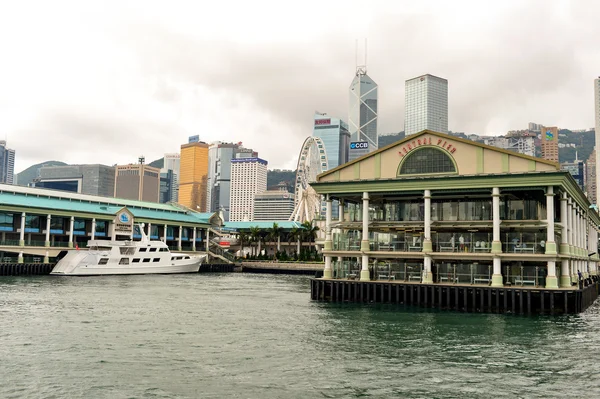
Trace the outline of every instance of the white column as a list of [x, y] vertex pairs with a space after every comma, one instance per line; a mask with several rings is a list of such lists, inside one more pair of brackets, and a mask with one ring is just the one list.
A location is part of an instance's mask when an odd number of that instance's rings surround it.
[[162, 227], [164, 228], [163, 233], [163, 242], [167, 243], [167, 234], [168, 226], [166, 224]]
[[431, 191], [427, 189], [424, 192], [424, 238], [422, 252], [432, 252], [431, 229]]
[[47, 250], [46, 249], [44, 259], [44, 263], [47, 263], [45, 264], [49, 263], [49, 251]]
[[432, 276], [431, 268], [432, 262], [432, 258], [429, 256], [425, 255], [424, 258], [423, 264], [424, 268], [423, 267], [422, 283], [429, 284], [433, 283]]
[[370, 251], [369, 238], [369, 232], [368, 228], [369, 216], [369, 192], [363, 192], [363, 211], [362, 232], [361, 251], [363, 252], [362, 259], [361, 277], [360, 278], [361, 281], [369, 281], [370, 277], [368, 265], [369, 257], [364, 253]]
[[92, 219], [91, 234], [91, 240], [95, 240], [96, 226], [96, 219], [94, 218]]
[[554, 193], [553, 186], [548, 186], [546, 194], [547, 208], [547, 232], [546, 249], [545, 254], [557, 254], [557, 250], [556, 245], [554, 231], [554, 218], [555, 214], [554, 209]]
[[147, 235], [149, 240], [151, 239], [152, 228], [152, 224], [150, 223], [148, 223]]
[[207, 228], [206, 231], [206, 238], [205, 247], [207, 254], [209, 251], [209, 245], [210, 237], [209, 228]]
[[196, 250], [196, 247], [197, 231], [195, 226], [193, 229], [193, 238], [192, 249], [195, 253]]
[[71, 248], [73, 247], [73, 239], [74, 221], [74, 216], [71, 216], [70, 221], [69, 234], [69, 238], [68, 247]]
[[51, 221], [51, 216], [52, 215], [48, 214], [46, 220], [46, 227], [45, 242], [45, 246], [48, 247], [50, 246], [50, 239]]
[[[332, 216], [332, 200], [327, 193], [326, 200], [326, 218], [324, 251], [331, 251], [332, 249], [331, 224]], [[325, 261], [324, 278], [332, 278], [332, 269], [331, 267], [332, 259], [331, 255], [325, 254]]]
[[494, 287], [503, 287], [503, 279], [501, 267], [501, 258], [497, 256], [493, 256], [493, 269], [492, 282], [491, 286]]
[[491, 253], [502, 253], [502, 244], [500, 238], [500, 191], [498, 187], [494, 187], [492, 190], [492, 200], [493, 222], [493, 239]]
[[571, 282], [572, 284], [577, 282], [576, 263], [574, 259], [575, 253], [575, 248], [574, 241], [575, 243], [574, 221], [575, 211], [572, 198], [569, 197], [567, 207], [568, 205], [567, 217], [568, 215], [568, 239], [569, 243], [570, 263], [570, 270]]
[[182, 249], [182, 226], [179, 226], [178, 231], [179, 229], [178, 240], [178, 250], [181, 251]]
[[344, 217], [344, 205], [343, 201], [340, 200], [339, 202], [338, 215], [338, 221], [341, 222], [343, 221]]
[[19, 246], [24, 246], [25, 244], [25, 238], [24, 233], [25, 235], [25, 228], [26, 214], [24, 211], [21, 215], [21, 224], [20, 231]]

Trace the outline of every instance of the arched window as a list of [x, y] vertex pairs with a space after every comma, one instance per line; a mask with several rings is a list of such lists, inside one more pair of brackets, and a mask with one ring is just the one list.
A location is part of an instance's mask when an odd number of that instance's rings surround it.
[[407, 156], [402, 165], [399, 173], [400, 175], [411, 174], [422, 174], [445, 173], [456, 173], [456, 168], [454, 163], [450, 156], [442, 150], [435, 148], [429, 147], [415, 150]]

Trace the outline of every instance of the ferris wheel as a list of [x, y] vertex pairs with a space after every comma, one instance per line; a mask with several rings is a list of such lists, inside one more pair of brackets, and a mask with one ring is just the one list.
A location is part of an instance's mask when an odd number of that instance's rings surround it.
[[321, 203], [321, 197], [309, 184], [316, 181], [316, 176], [328, 169], [328, 161], [324, 143], [321, 138], [309, 136], [304, 142], [299, 155], [296, 174], [295, 185], [295, 206], [289, 220], [302, 222], [309, 221], [313, 221], [320, 211]]

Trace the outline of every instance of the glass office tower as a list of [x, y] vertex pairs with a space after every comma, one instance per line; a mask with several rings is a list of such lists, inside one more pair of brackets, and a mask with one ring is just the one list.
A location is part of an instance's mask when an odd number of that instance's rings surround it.
[[365, 67], [358, 67], [356, 74], [350, 86], [349, 93], [349, 129], [351, 137], [351, 142], [366, 142], [366, 145], [356, 146], [349, 148], [349, 160], [352, 160], [367, 153], [378, 149], [378, 136], [377, 132], [378, 112], [378, 85], [367, 75]]
[[405, 135], [408, 136], [424, 130], [429, 130], [442, 133], [448, 133], [448, 80], [427, 74], [405, 81]]
[[348, 162], [348, 154], [350, 139], [350, 135], [347, 124], [342, 120], [338, 118], [330, 117], [325, 114], [315, 113], [314, 118], [313, 136], [321, 138], [325, 146], [328, 160], [328, 170]]

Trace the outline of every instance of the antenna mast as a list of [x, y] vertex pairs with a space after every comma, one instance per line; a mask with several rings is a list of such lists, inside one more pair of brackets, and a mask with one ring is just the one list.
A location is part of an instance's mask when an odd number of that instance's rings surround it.
[[366, 75], [366, 70], [367, 70], [366, 66], [367, 58], [367, 40], [365, 37], [364, 58], [364, 63], [361, 65], [358, 64], [358, 39], [356, 39], [356, 46], [355, 59], [356, 71], [356, 75]]

